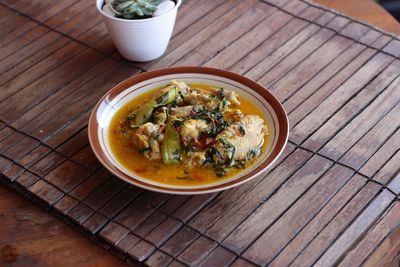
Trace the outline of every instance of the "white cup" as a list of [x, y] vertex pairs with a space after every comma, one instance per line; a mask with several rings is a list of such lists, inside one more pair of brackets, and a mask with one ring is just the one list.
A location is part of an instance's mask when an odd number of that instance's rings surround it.
[[177, 13], [177, 10], [181, 3], [181, 0], [176, 0], [174, 8], [161, 16], [144, 19], [123, 19], [115, 17], [106, 13], [102, 9], [104, 4], [104, 0], [96, 0], [96, 6], [98, 10], [102, 15], [109, 33], [120, 54], [125, 58], [132, 61], [143, 62], [150, 61], [159, 58], [166, 50], [173, 31]]

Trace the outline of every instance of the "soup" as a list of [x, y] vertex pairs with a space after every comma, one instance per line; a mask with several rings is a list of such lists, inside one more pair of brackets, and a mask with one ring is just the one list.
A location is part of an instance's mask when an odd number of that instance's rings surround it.
[[189, 84], [179, 81], [172, 81], [166, 86], [151, 90], [133, 99], [118, 110], [112, 119], [108, 134], [111, 149], [117, 161], [129, 171], [149, 180], [164, 184], [185, 186], [206, 184], [220, 181], [241, 173], [254, 163], [261, 154], [265, 153], [268, 141], [268, 124], [261, 111], [246, 98], [230, 91], [204, 84]]

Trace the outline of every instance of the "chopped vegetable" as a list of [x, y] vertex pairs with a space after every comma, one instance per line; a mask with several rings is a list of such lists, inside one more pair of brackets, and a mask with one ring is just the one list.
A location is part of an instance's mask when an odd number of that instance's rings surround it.
[[174, 101], [178, 94], [178, 90], [176, 86], [171, 86], [167, 91], [160, 96], [156, 98], [151, 100], [140, 107], [129, 115], [128, 118], [130, 122], [130, 127], [134, 128], [139, 126], [147, 122], [148, 122], [152, 115], [153, 111], [156, 107], [161, 106], [167, 105]]
[[166, 124], [165, 130], [165, 134], [162, 146], [162, 157], [163, 163], [168, 165], [171, 164], [176, 164], [180, 162], [180, 157], [181, 159], [180, 152], [181, 152], [180, 141], [179, 135], [174, 126], [170, 122]]

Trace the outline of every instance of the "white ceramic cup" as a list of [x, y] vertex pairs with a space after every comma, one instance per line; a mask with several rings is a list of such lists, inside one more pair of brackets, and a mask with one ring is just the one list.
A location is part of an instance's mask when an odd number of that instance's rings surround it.
[[115, 17], [103, 12], [102, 8], [104, 4], [104, 0], [96, 0], [96, 6], [98, 10], [102, 15], [109, 33], [120, 54], [125, 58], [132, 61], [143, 62], [154, 60], [161, 56], [166, 50], [173, 31], [177, 13], [177, 10], [180, 5], [182, 0], [175, 0], [176, 4], [174, 8], [161, 16], [144, 19], [123, 19]]

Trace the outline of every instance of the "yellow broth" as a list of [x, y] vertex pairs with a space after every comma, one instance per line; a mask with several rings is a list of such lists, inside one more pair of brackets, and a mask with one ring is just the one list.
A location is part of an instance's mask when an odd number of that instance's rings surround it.
[[[109, 141], [112, 152], [117, 161], [129, 171], [149, 180], [165, 184], [174, 185], [186, 186], [208, 184], [232, 177], [245, 170], [245, 169], [238, 169], [234, 167], [230, 168], [226, 176], [222, 177], [217, 176], [212, 168], [197, 167], [193, 167], [188, 175], [185, 171], [184, 163], [173, 165], [166, 165], [159, 161], [150, 161], [143, 157], [138, 150], [132, 145], [131, 141], [122, 135], [119, 130], [121, 122], [125, 120], [128, 115], [139, 106], [153, 98], [162, 87], [159, 87], [144, 93], [128, 102], [119, 110], [116, 113], [112, 119], [109, 131]], [[261, 111], [242, 95], [238, 97], [241, 104], [238, 108], [245, 114], [252, 114], [260, 116], [264, 121], [265, 125], [268, 127], [267, 121]], [[210, 91], [210, 85], [200, 84], [189, 84], [189, 86]], [[265, 154], [269, 136], [265, 135], [260, 157], [264, 152]], [[256, 161], [258, 157], [246, 163], [246, 168], [250, 167]], [[189, 175], [190, 179], [187, 178]]]

